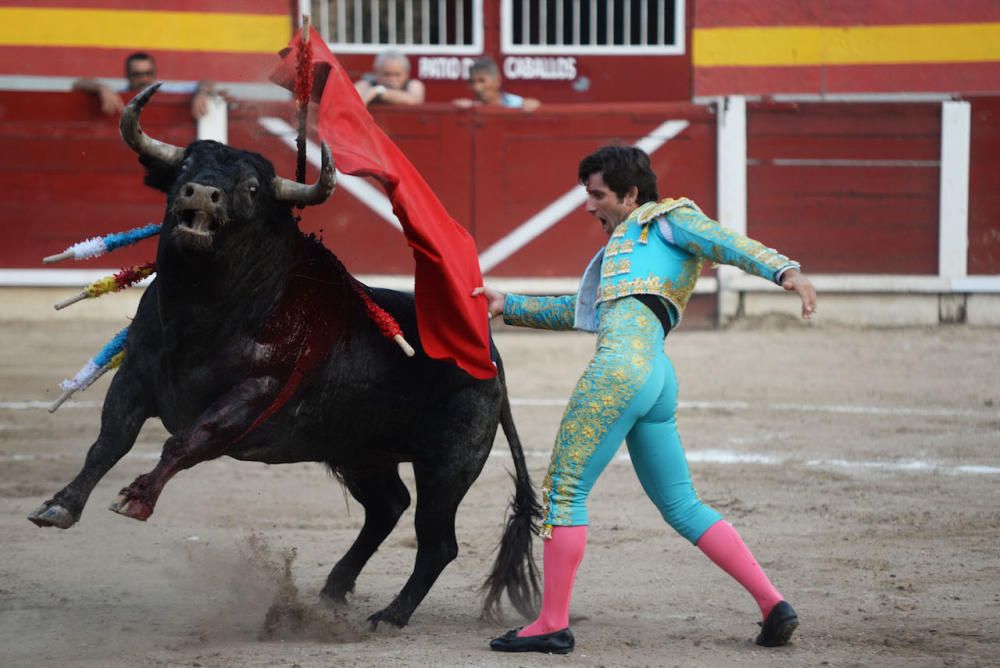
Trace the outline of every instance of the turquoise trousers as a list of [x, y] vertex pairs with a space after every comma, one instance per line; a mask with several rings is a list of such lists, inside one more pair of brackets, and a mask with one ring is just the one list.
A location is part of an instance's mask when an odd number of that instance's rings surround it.
[[674, 369], [663, 349], [663, 327], [651, 311], [636, 299], [627, 297], [602, 304], [596, 352], [575, 387], [561, 422], [543, 490], [546, 506], [543, 533], [549, 532], [552, 526], [588, 525], [587, 498], [595, 482], [618, 451], [622, 442], [626, 442], [631, 460], [643, 488], [669, 525], [694, 544], [708, 528], [722, 518], [719, 513], [699, 500], [693, 487], [686, 458], [677, 429], [676, 420], [678, 385]]

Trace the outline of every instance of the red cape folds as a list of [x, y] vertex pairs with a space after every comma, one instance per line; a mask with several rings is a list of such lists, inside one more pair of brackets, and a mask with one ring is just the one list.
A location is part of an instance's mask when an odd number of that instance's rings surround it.
[[[347, 75], [320, 35], [311, 27], [310, 46], [313, 54], [314, 102], [319, 94], [318, 133], [331, 150], [338, 170], [347, 174], [373, 177], [383, 185], [415, 257], [415, 297], [418, 329], [423, 350], [432, 358], [452, 361], [475, 378], [488, 379], [497, 375], [490, 353], [489, 328], [486, 298], [469, 296], [473, 289], [483, 284], [476, 247], [471, 235], [452, 218], [419, 173], [401, 151], [375, 123]], [[270, 78], [283, 86], [294, 91], [295, 67], [300, 38], [298, 32], [281, 54], [282, 62]]]

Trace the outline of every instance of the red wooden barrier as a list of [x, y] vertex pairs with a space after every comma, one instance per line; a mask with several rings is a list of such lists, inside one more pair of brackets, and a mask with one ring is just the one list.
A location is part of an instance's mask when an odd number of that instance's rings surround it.
[[[132, 153], [119, 138], [117, 120], [101, 115], [95, 98], [79, 93], [25, 93], [5, 92], [0, 95], [0, 189], [3, 205], [0, 209], [0, 268], [40, 268], [41, 257], [61, 251], [67, 246], [90, 237], [161, 221], [164, 197], [142, 185], [143, 171]], [[184, 145], [195, 138], [187, 97], [162, 95], [152, 102], [143, 116], [143, 125], [151, 134], [171, 143]], [[110, 258], [59, 265], [76, 268], [121, 266], [149, 261], [155, 257], [155, 241], [146, 240], [138, 248], [124, 249]]]
[[940, 103], [910, 104], [761, 104], [748, 105], [748, 234], [777, 247], [816, 273], [937, 274], [938, 257], [940, 126]]
[[[690, 122], [689, 128], [652, 154], [664, 193], [694, 197], [710, 212], [714, 211], [714, 116], [704, 107], [676, 104], [639, 104], [601, 111], [588, 106], [553, 105], [533, 115], [507, 110], [462, 111], [447, 105], [427, 105], [418, 109], [379, 109], [375, 116], [422, 173], [453, 216], [473, 233], [482, 251], [573, 188], [580, 157], [615, 138], [632, 142], [645, 136], [667, 119]], [[116, 120], [101, 115], [93, 98], [80, 94], [38, 93], [0, 93], [0, 112], [4, 121], [0, 136], [0, 183], [6, 205], [0, 213], [0, 268], [38, 268], [40, 259], [84, 238], [161, 220], [163, 196], [141, 186], [143, 171], [118, 136]], [[357, 273], [411, 274], [413, 261], [400, 234], [342, 187], [328, 204], [303, 211], [302, 229], [317, 233]], [[575, 276], [603, 241], [598, 224], [579, 207], [495, 268], [493, 276]], [[294, 176], [294, 152], [283, 142], [263, 129], [258, 118], [277, 115], [291, 121], [291, 105], [240, 103], [230, 113], [229, 144], [265, 154], [284, 177]], [[182, 146], [195, 137], [186, 99], [158, 95], [143, 114], [143, 126], [153, 135]], [[139, 248], [73, 266], [107, 267], [149, 260], [153, 242], [148, 240]]]
[[1000, 153], [1000, 98], [971, 98], [971, 131], [973, 139], [970, 154], [968, 274], [1000, 275], [1000, 161], [997, 157]]
[[[936, 274], [937, 261], [940, 131], [940, 104], [767, 104], [748, 105], [748, 234], [793, 256], [815, 273]], [[686, 128], [652, 154], [662, 196], [691, 196], [710, 216], [716, 213], [716, 128], [713, 107], [675, 103], [624, 105], [547, 105], [533, 115], [504, 109], [468, 111], [442, 105], [375, 110], [376, 118], [416, 165], [453, 216], [473, 233], [482, 254], [576, 187], [576, 167], [581, 156], [615, 138], [635, 143], [669, 120], [686, 122]], [[79, 93], [0, 93], [0, 268], [41, 268], [40, 259], [85, 238], [162, 220], [163, 196], [142, 185], [143, 170], [118, 136], [117, 120], [100, 115], [95, 99]], [[410, 274], [413, 259], [400, 233], [342, 187], [327, 204], [303, 211], [301, 228], [318, 233], [355, 273]], [[1000, 139], [995, 120], [1000, 111], [998, 97], [973, 100], [969, 233], [969, 272], [1000, 275], [1000, 197], [995, 156]], [[580, 205], [485, 273], [492, 276], [575, 276], [604, 239], [599, 227]], [[286, 178], [294, 176], [294, 151], [258, 122], [264, 115], [293, 120], [290, 104], [238, 102], [230, 111], [229, 144], [264, 154]], [[153, 135], [182, 146], [196, 136], [186, 98], [160, 94], [143, 113], [143, 125]], [[152, 259], [155, 241], [86, 263], [63, 263], [60, 267], [118, 267]]]

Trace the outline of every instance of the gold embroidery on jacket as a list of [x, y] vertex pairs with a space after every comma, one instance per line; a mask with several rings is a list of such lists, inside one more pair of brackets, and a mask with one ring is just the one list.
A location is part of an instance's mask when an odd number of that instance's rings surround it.
[[[637, 208], [627, 220], [617, 226], [606, 249], [606, 259], [601, 272], [602, 278], [595, 303], [599, 304], [634, 294], [653, 294], [665, 299], [674, 305], [678, 323], [691, 296], [705, 261], [715, 264], [730, 264], [750, 273], [772, 280], [777, 271], [785, 267], [798, 265], [773, 249], [732, 231], [704, 215], [694, 202], [686, 198], [666, 199], [659, 202], [649, 202]], [[629, 272], [631, 264], [625, 256], [635, 251], [634, 240], [620, 238], [626, 235], [629, 225], [641, 225], [638, 237], [639, 244], [647, 244], [650, 227], [669, 213], [669, 222], [693, 236], [695, 240], [683, 243], [675, 240], [673, 245], [690, 253], [692, 257], [682, 262], [679, 275], [668, 278], [650, 273], [645, 277], [617, 280], [613, 279]]]
[[572, 328], [574, 317], [574, 297], [570, 296], [553, 297], [543, 296], [519, 296], [509, 295], [505, 303], [504, 314], [504, 321], [508, 324], [539, 329], [567, 330]]
[[692, 294], [703, 264], [701, 259], [685, 263], [680, 275], [674, 280], [650, 273], [644, 278], [637, 278], [604, 284], [600, 286], [597, 303], [601, 303], [636, 294], [652, 294], [665, 298], [675, 305], [678, 311], [678, 315], [683, 312]]
[[639, 243], [643, 245], [648, 243], [649, 230], [650, 226], [648, 225], [643, 225], [640, 234], [639, 239]]
[[665, 214], [682, 207], [690, 207], [701, 213], [700, 210], [694, 202], [686, 198], [666, 198], [658, 202], [647, 204], [633, 212], [632, 216], [639, 224], [645, 224]]
[[[789, 258], [752, 239], [736, 233], [697, 211], [681, 209], [675, 212], [670, 221], [702, 239], [701, 250], [698, 244], [688, 243], [681, 247], [695, 255], [706, 255], [715, 263], [733, 265], [749, 273], [760, 276], [768, 280], [773, 280], [773, 273], [790, 264]], [[727, 259], [725, 252], [727, 248], [738, 253], [739, 257]], [[763, 265], [771, 272], [770, 276], [762, 274], [758, 263]]]
[[628, 273], [631, 269], [631, 262], [628, 257], [616, 259], [605, 259], [602, 266], [601, 277], [608, 278]]
[[620, 255], [626, 255], [632, 253], [634, 248], [634, 240], [626, 240], [620, 241], [612, 239], [607, 246], [604, 253], [604, 257], [607, 258], [614, 257]]

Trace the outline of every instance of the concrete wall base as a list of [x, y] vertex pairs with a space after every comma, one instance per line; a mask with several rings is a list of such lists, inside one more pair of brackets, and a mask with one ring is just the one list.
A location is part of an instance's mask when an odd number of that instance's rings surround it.
[[[952, 293], [945, 294], [887, 293], [825, 293], [820, 294], [817, 316], [813, 319], [816, 325], [827, 323], [877, 327], [928, 326], [942, 324], [967, 324], [977, 326], [1000, 326], [1000, 295]], [[720, 300], [720, 322], [724, 325], [740, 318], [774, 315], [800, 316], [800, 302], [792, 293], [764, 292], [737, 292]]]
[[80, 288], [54, 287], [8, 287], [0, 289], [0, 321], [52, 321], [55, 325], [61, 320], [67, 321], [80, 320], [117, 320], [127, 325], [126, 319], [135, 315], [139, 301], [143, 292], [143, 288], [130, 288], [118, 293], [112, 293], [93, 299], [84, 300], [58, 311], [53, 308], [54, 304], [79, 292]]
[[1000, 295], [994, 294], [972, 294], [968, 296], [966, 308], [966, 323], [979, 326], [1000, 326]]
[[[845, 293], [825, 292], [820, 295], [817, 314], [813, 324], [820, 326], [824, 323], [884, 327], [948, 324], [1000, 327], [1000, 294], [978, 293], [923, 294], [905, 293]], [[53, 287], [0, 287], [0, 321], [40, 321], [107, 320], [124, 322], [135, 315], [143, 288], [134, 288], [77, 303], [60, 311], [54, 310], [53, 304], [77, 293], [77, 288]], [[735, 292], [729, 292], [719, 301], [719, 323], [723, 326], [743, 317], [761, 317], [774, 314], [798, 318], [800, 311], [800, 302], [793, 294], [781, 291], [753, 292]], [[715, 297], [707, 294], [700, 297], [711, 299]]]

